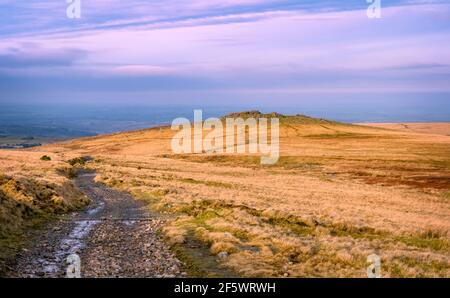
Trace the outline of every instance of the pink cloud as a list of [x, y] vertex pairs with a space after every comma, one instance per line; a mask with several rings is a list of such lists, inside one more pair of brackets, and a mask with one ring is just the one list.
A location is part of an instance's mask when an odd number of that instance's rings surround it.
[[[382, 20], [369, 20], [364, 10], [356, 11], [317, 13], [307, 13], [303, 11], [274, 11], [259, 13], [237, 14], [146, 24], [123, 28], [79, 31], [4, 39], [0, 43], [0, 50], [15, 46], [26, 41], [34, 42], [50, 52], [64, 48], [77, 48], [90, 54], [77, 60], [72, 69], [103, 75], [117, 75], [144, 76], [180, 74], [187, 76], [200, 76], [221, 80], [244, 76], [292, 76], [306, 76], [310, 73], [347, 75], [352, 78], [361, 74], [372, 76], [387, 88], [396, 89], [395, 82], [386, 83], [386, 77], [391, 77], [398, 81], [398, 89], [408, 85], [411, 75], [446, 73], [446, 68], [412, 69], [407, 66], [422, 65], [450, 65], [450, 29], [444, 26], [450, 15], [450, 5], [420, 5], [420, 6], [384, 8]], [[417, 24], [417, 20], [422, 20], [431, 28], [428, 32]], [[433, 90], [442, 85], [441, 81], [428, 83]], [[229, 1], [227, 4], [246, 3], [251, 1]], [[220, 5], [216, 0], [209, 5]], [[205, 1], [195, 5], [208, 5]], [[425, 81], [421, 88], [428, 88]], [[355, 83], [349, 77], [349, 85]], [[321, 82], [311, 82], [317, 85]]]

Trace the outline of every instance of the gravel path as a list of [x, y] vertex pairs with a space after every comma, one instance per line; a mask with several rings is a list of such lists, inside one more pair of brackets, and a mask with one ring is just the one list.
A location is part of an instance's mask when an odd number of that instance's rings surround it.
[[[83, 173], [75, 181], [76, 186], [92, 199], [92, 203], [89, 209], [81, 213], [74, 213], [48, 225], [44, 230], [34, 232], [31, 236], [30, 244], [19, 253], [16, 263], [8, 274], [9, 277], [65, 277], [68, 267], [75, 263], [78, 256], [81, 262], [80, 271], [81, 277], [181, 277], [187, 275], [181, 270], [182, 266], [180, 262], [172, 253], [156, 232], [164, 224], [162, 220], [150, 217], [142, 203], [136, 200], [128, 194], [94, 183], [95, 173]], [[70, 255], [73, 261], [75, 253], [75, 262], [67, 260]]]

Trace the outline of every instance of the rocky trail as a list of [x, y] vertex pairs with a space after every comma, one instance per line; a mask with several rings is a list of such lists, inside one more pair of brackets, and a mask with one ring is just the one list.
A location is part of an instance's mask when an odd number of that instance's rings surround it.
[[84, 212], [71, 214], [50, 223], [42, 230], [36, 231], [32, 234], [28, 245], [21, 251], [7, 276], [12, 277], [66, 277], [68, 268], [71, 276], [92, 277], [181, 277], [186, 275], [182, 270], [182, 264], [173, 254], [157, 233], [158, 229], [162, 227], [163, 221], [157, 218], [151, 217], [146, 210], [144, 204], [136, 200], [128, 194], [94, 182], [95, 173], [84, 172], [76, 178], [75, 183], [78, 188], [91, 198], [93, 204]]

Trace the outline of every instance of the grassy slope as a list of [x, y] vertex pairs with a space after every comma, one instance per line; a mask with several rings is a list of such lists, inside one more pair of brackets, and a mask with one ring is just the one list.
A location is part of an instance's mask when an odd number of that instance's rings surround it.
[[[203, 242], [213, 254], [228, 252], [230, 257], [220, 261], [220, 265], [246, 276], [365, 276], [366, 256], [374, 252], [382, 256], [384, 276], [449, 276], [450, 184], [450, 136], [428, 135], [343, 124], [301, 116], [280, 118], [281, 119], [281, 159], [277, 165], [266, 167], [259, 165], [259, 156], [225, 155], [173, 155], [170, 150], [170, 139], [174, 133], [167, 127], [83, 139], [34, 149], [34, 153], [49, 152], [63, 160], [68, 155], [91, 155], [97, 159], [92, 165], [99, 173], [97, 179], [114, 187], [128, 190], [138, 197], [147, 201], [152, 209], [170, 215], [172, 219], [163, 232], [178, 250], [187, 241], [195, 240]], [[244, 118], [253, 114], [240, 114]]]
[[43, 154], [23, 151], [0, 151], [0, 274], [4, 269], [5, 263], [14, 257], [22, 242], [26, 240], [24, 232], [29, 228], [37, 227], [53, 216], [83, 207], [88, 203], [88, 199], [74, 188], [66, 174], [70, 172], [71, 167], [51, 153], [47, 153], [57, 159], [53, 161], [44, 161], [40, 159]]
[[373, 127], [384, 128], [403, 131], [407, 132], [418, 133], [434, 134], [439, 135], [450, 136], [450, 122], [441, 123], [443, 122], [437, 122], [435, 123], [364, 123], [360, 125], [363, 125]]

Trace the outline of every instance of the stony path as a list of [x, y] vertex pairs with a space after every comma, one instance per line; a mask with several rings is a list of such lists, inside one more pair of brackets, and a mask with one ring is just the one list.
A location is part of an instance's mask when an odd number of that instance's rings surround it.
[[78, 188], [91, 198], [93, 202], [88, 210], [79, 214], [74, 213], [59, 221], [50, 223], [43, 231], [38, 231], [33, 235], [29, 245], [21, 251], [14, 266], [8, 276], [13, 277], [65, 277], [67, 269], [70, 264], [67, 259], [70, 255], [81, 258], [81, 277], [176, 277], [185, 276], [181, 269], [181, 264], [171, 252], [156, 232], [164, 224], [160, 219], [150, 217], [142, 203], [135, 200], [128, 194], [97, 184], [93, 181], [95, 174], [91, 173], [84, 173], [77, 178], [75, 182]]

